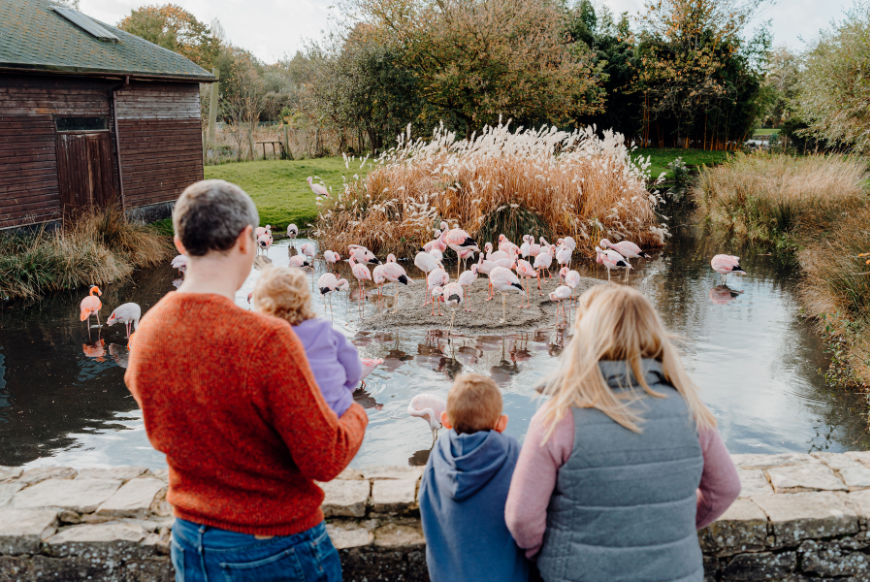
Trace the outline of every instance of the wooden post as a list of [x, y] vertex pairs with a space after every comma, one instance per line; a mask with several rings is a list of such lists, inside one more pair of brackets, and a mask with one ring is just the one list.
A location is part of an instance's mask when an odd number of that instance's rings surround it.
[[283, 145], [286, 159], [290, 160], [294, 159], [291, 151], [289, 145], [289, 126], [285, 124], [283, 128], [283, 137], [284, 141]]
[[250, 149], [250, 160], [253, 161], [255, 160], [255, 146], [253, 136], [253, 130], [249, 126], [248, 131], [248, 138]]
[[[216, 119], [218, 106], [219, 88], [219, 83], [215, 82], [211, 86], [209, 111], [208, 122], [208, 129], [207, 144], [205, 148], [207, 157], [208, 149], [215, 143]], [[219, 68], [213, 68], [212, 72], [216, 79], [219, 79]]]

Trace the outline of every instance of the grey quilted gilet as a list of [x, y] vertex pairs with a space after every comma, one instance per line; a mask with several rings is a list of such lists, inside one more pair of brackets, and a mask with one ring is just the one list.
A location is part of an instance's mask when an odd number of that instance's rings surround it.
[[665, 382], [661, 364], [654, 360], [643, 360], [646, 381], [653, 390], [664, 394], [666, 398], [649, 397], [639, 386], [624, 362], [599, 362], [602, 373], [610, 386], [620, 390], [634, 385], [643, 398], [639, 405], [643, 420], [641, 435], [627, 430], [596, 409], [572, 409], [575, 428], [573, 452], [565, 465], [560, 468], [547, 513], [547, 528], [538, 564], [545, 582], [571, 581], [632, 582], [701, 582], [703, 578], [703, 560], [695, 527], [696, 493], [702, 476], [703, 460], [696, 424], [690, 419], [685, 402], [675, 389]]

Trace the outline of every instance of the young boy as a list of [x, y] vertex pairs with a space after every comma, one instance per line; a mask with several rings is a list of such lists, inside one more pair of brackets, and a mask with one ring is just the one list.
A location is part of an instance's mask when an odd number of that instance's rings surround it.
[[525, 582], [529, 579], [528, 568], [523, 552], [518, 548], [505, 523], [505, 503], [520, 448], [515, 438], [503, 434], [509, 418], [502, 414], [502, 396], [492, 379], [476, 374], [459, 376], [449, 391], [446, 412], [442, 413], [442, 425], [449, 431], [440, 437], [431, 454], [423, 475], [419, 494], [422, 523], [427, 545], [426, 552], [431, 582]]

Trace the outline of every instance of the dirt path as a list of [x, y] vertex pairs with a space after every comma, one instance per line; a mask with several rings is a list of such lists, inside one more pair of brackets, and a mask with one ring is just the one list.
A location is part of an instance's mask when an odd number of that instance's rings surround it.
[[[465, 288], [465, 305], [473, 311], [468, 313], [460, 306], [456, 311], [454, 330], [480, 333], [497, 330], [529, 329], [556, 323], [556, 304], [550, 301], [548, 294], [560, 285], [557, 275], [551, 279], [542, 282], [544, 296], [539, 296], [536, 279], [531, 281], [530, 308], [518, 309], [521, 296], [520, 292], [508, 294], [506, 298], [507, 323], [502, 324], [502, 297], [498, 292], [491, 301], [485, 301], [488, 295], [488, 278], [480, 276], [470, 288]], [[446, 329], [450, 323], [451, 309], [444, 304], [441, 305], [442, 315], [438, 316], [438, 306], [433, 317], [431, 304], [423, 306], [426, 289], [425, 279], [416, 279], [411, 286], [399, 286], [399, 313], [393, 314], [393, 296], [395, 285], [390, 285], [382, 302], [378, 306], [376, 291], [368, 290], [364, 314], [357, 320], [359, 329], [367, 331], [386, 331], [398, 328]], [[593, 278], [583, 278], [575, 293], [575, 297], [593, 285], [603, 282]], [[568, 315], [573, 318], [573, 309]]]

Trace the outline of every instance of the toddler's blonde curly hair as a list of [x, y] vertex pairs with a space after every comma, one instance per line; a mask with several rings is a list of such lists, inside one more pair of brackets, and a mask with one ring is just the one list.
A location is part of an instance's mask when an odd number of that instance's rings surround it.
[[301, 270], [283, 266], [276, 266], [265, 269], [255, 286], [252, 299], [255, 309], [259, 312], [286, 320], [292, 325], [297, 325], [302, 322], [317, 317], [311, 307], [311, 296], [309, 292], [307, 278]]

